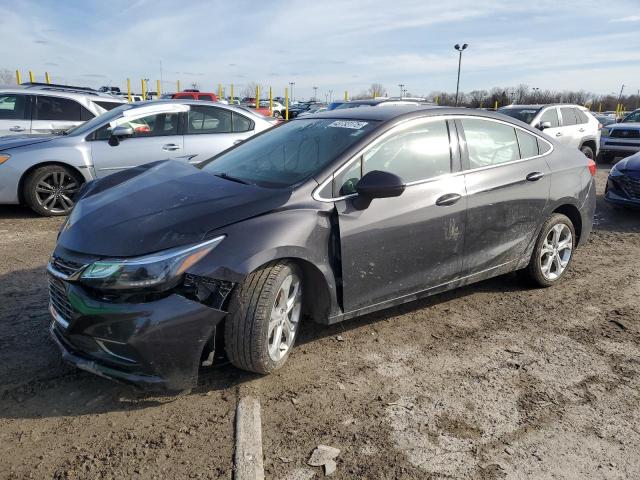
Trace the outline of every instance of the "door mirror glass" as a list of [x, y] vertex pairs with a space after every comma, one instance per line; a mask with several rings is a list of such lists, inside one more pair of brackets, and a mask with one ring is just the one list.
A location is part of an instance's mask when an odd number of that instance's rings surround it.
[[539, 123], [537, 128], [542, 131], [546, 129], [547, 128], [551, 128], [552, 126], [551, 122], [547, 121], [542, 121], [544, 122]]
[[364, 197], [372, 199], [375, 198], [383, 198], [396, 197], [401, 195], [405, 189], [404, 181], [398, 176], [389, 172], [374, 170], [364, 175], [357, 183], [355, 187], [358, 194]]

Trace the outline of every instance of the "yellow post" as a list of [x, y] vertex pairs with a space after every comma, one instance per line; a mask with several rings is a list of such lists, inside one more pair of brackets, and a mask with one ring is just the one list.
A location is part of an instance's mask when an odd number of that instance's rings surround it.
[[234, 87], [233, 83], [231, 83], [230, 88], [230, 96], [231, 104], [235, 103], [234, 102]]
[[218, 95], [218, 100], [221, 100], [222, 98], [222, 86], [219, 82], [218, 87], [218, 92], [217, 97]]
[[132, 101], [131, 87], [131, 83], [129, 78], [127, 78], [127, 98], [129, 103], [133, 102]]
[[260, 89], [259, 85], [257, 86], [256, 87], [256, 105], [255, 107], [257, 111], [259, 109], [260, 99]]
[[494, 109], [497, 110], [498, 108], [498, 101], [496, 100], [494, 104]]
[[144, 79], [141, 79], [141, 89], [142, 100], [146, 100], [146, 96], [145, 81]]
[[176, 92], [180, 92], [181, 91], [180, 88], [180, 80], [177, 80], [176, 83], [176, 88], [177, 88]]
[[272, 88], [270, 85], [269, 90], [269, 110], [270, 116], [273, 116], [273, 99], [272, 92]]
[[159, 99], [161, 95], [161, 84], [160, 80], [157, 80], [157, 98]]
[[50, 84], [51, 83], [49, 73], [47, 72], [45, 72], [45, 80], [47, 84]]
[[35, 82], [34, 75], [32, 71], [30, 69], [29, 72], [29, 76], [30, 82]]
[[348, 92], [349, 91], [345, 90], [344, 95], [344, 102], [348, 102]]
[[21, 75], [19, 70], [16, 70], [16, 81], [19, 86], [21, 83]]
[[288, 88], [285, 88], [285, 120], [288, 120], [289, 118], [289, 99]]

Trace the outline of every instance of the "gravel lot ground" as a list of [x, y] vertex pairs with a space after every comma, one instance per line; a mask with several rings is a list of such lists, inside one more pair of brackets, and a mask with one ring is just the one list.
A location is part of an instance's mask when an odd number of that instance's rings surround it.
[[[320, 468], [306, 466], [306, 461], [318, 443], [341, 449], [333, 478], [418, 479], [586, 478], [625, 479], [640, 477], [640, 212], [614, 210], [598, 199], [595, 230], [588, 245], [577, 251], [570, 273], [561, 285], [550, 289], [528, 289], [510, 275], [330, 327], [307, 325], [286, 369], [269, 377], [256, 377], [223, 364], [205, 373], [196, 391], [179, 397], [146, 396], [128, 388], [62, 365], [47, 333], [48, 321], [44, 268], [61, 220], [36, 218], [23, 208], [0, 207], [0, 478], [75, 479], [114, 478], [232, 478], [233, 422], [237, 397], [251, 393], [261, 400], [266, 478], [305, 479], [324, 476]], [[603, 191], [607, 169], [598, 170], [599, 193]]]

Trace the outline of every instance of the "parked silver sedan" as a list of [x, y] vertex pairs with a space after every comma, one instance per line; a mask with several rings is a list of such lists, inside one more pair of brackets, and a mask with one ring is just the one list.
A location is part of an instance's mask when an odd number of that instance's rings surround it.
[[26, 203], [36, 212], [44, 216], [65, 215], [73, 208], [75, 194], [85, 182], [136, 166], [155, 161], [169, 159], [195, 164], [229, 148], [249, 137], [275, 125], [275, 120], [242, 108], [209, 102], [187, 100], [183, 101], [170, 100], [125, 104], [59, 135], [28, 135], [0, 137], [0, 204]]

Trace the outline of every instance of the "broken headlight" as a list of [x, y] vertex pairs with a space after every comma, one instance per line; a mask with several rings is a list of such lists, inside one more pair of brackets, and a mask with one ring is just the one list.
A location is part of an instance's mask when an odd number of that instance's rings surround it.
[[172, 288], [180, 282], [183, 273], [200, 260], [219, 244], [225, 237], [220, 236], [211, 240], [186, 247], [179, 247], [140, 257], [124, 259], [100, 260], [89, 265], [81, 275], [81, 282], [93, 288], [101, 290], [141, 290], [162, 291]]

